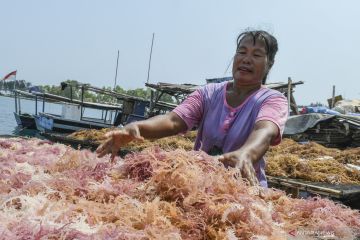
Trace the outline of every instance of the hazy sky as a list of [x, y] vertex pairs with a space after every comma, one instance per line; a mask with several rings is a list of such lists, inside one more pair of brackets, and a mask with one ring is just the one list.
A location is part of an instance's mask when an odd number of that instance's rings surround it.
[[299, 105], [319, 101], [325, 103], [332, 92], [332, 85], [336, 85], [336, 92], [347, 98], [360, 98], [359, 82], [360, 78], [360, 13], [360, 1], [355, 0], [337, 1], [333, 0], [281, 1], [272, 0], [254, 1], [231, 0], [227, 1], [203, 0], [156, 0], [102, 1], [80, 0], [29, 0], [0, 0], [0, 78], [14, 70], [18, 70], [17, 79], [24, 79], [35, 84], [45, 84], [58, 85], [62, 80], [73, 79], [96, 86], [113, 86], [115, 73], [117, 50], [120, 51], [118, 78], [118, 84], [127, 90], [145, 86], [152, 35], [154, 31], [155, 37], [150, 76], [150, 83], [162, 82], [204, 84], [206, 78], [229, 76], [231, 72], [231, 66], [226, 74], [225, 70], [234, 55], [236, 36], [243, 30], [249, 27], [270, 31], [279, 41], [279, 51], [274, 65], [267, 82], [286, 82], [289, 76], [295, 81], [303, 80], [306, 84], [296, 87], [295, 97]]

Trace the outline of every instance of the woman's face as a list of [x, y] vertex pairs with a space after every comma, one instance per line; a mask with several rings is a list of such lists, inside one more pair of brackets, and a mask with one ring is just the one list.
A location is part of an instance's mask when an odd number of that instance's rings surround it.
[[268, 61], [265, 42], [260, 39], [256, 39], [255, 44], [252, 36], [247, 36], [241, 41], [235, 54], [233, 64], [233, 68], [232, 72], [235, 83], [240, 86], [246, 86], [257, 85], [261, 84], [264, 77], [269, 69]]

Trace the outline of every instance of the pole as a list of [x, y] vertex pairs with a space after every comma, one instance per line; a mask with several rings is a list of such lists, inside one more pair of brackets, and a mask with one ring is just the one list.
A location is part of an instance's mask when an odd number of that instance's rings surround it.
[[14, 90], [16, 90], [16, 72], [15, 74], [14, 87], [13, 91]]
[[18, 109], [20, 115], [21, 113], [21, 104], [20, 97], [21, 97], [19, 94], [18, 101]]
[[147, 79], [147, 83], [149, 83], [149, 77], [151, 64], [152, 52], [153, 47], [154, 37], [155, 34], [153, 32], [151, 47], [150, 55], [148, 69]]
[[14, 93], [15, 105], [15, 113], [18, 113], [17, 100], [17, 96], [18, 98], [16, 90]]
[[114, 91], [115, 91], [117, 80], [118, 65], [119, 55], [119, 51], [118, 49], [117, 55], [117, 59], [116, 70], [115, 76]]
[[287, 93], [288, 107], [288, 112], [290, 116], [290, 108], [291, 100], [290, 102], [291, 98], [291, 93], [292, 81], [290, 77], [288, 77], [288, 89]]
[[45, 94], [43, 94], [43, 101], [42, 112], [45, 113]]
[[331, 104], [331, 108], [333, 108], [335, 103], [335, 85], [333, 85], [332, 98]]
[[37, 107], [38, 104], [37, 99], [37, 95], [35, 95], [35, 115], [37, 115], [38, 111], [38, 105]]
[[84, 85], [82, 85], [81, 88], [81, 110], [80, 108], [81, 112], [80, 119], [81, 121], [83, 117], [83, 111], [84, 97]]

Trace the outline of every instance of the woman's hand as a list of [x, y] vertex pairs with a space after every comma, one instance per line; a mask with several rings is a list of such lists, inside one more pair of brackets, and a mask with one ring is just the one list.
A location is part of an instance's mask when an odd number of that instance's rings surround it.
[[224, 154], [219, 157], [219, 161], [221, 161], [226, 167], [230, 166], [239, 168], [241, 172], [243, 178], [247, 179], [251, 185], [259, 185], [259, 183], [254, 170], [253, 163], [259, 161], [269, 148], [271, 142], [275, 140], [280, 133], [277, 125], [271, 121], [265, 120], [261, 120], [256, 123], [254, 129], [245, 143], [241, 148], [235, 151]]
[[249, 155], [240, 150], [230, 152], [222, 155], [217, 159], [225, 165], [225, 167], [232, 167], [237, 168], [240, 170], [242, 177], [247, 179], [252, 187], [253, 186], [259, 185], [259, 182], [256, 176], [255, 169], [254, 171], [253, 163]]
[[144, 138], [140, 135], [140, 131], [138, 126], [136, 125], [138, 124], [130, 124], [126, 126], [123, 129], [109, 132], [105, 136], [107, 139], [97, 148], [96, 152], [98, 155], [98, 157], [102, 157], [108, 153], [111, 153], [111, 161], [115, 160], [114, 159], [121, 147], [125, 146], [128, 143], [135, 140], [144, 140]]

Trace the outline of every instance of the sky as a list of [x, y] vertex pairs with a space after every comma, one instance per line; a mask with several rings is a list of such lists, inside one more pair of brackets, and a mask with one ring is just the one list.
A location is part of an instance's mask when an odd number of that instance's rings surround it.
[[0, 0], [0, 78], [17, 69], [17, 79], [23, 79], [36, 85], [59, 85], [61, 81], [72, 79], [99, 87], [106, 86], [114, 86], [117, 53], [119, 49], [119, 60], [117, 84], [125, 89], [143, 88], [147, 78], [152, 34], [155, 33], [149, 82], [154, 83], [158, 82], [204, 84], [207, 78], [231, 76], [231, 67], [226, 70], [235, 52], [237, 35], [248, 28], [266, 30], [273, 34], [278, 40], [279, 50], [273, 67], [268, 77], [268, 82], [287, 82], [289, 76], [294, 81], [304, 81], [305, 84], [296, 86], [294, 95], [298, 104], [323, 103], [332, 96], [332, 86], [336, 85], [336, 95], [340, 94], [347, 99], [360, 99], [360, 89], [358, 83], [360, 79], [360, 13], [360, 1], [354, 0], [337, 1], [333, 0], [256, 0], [252, 1], [234, 0], [128, 0], [105, 0], [101, 1], [89, 0]]

